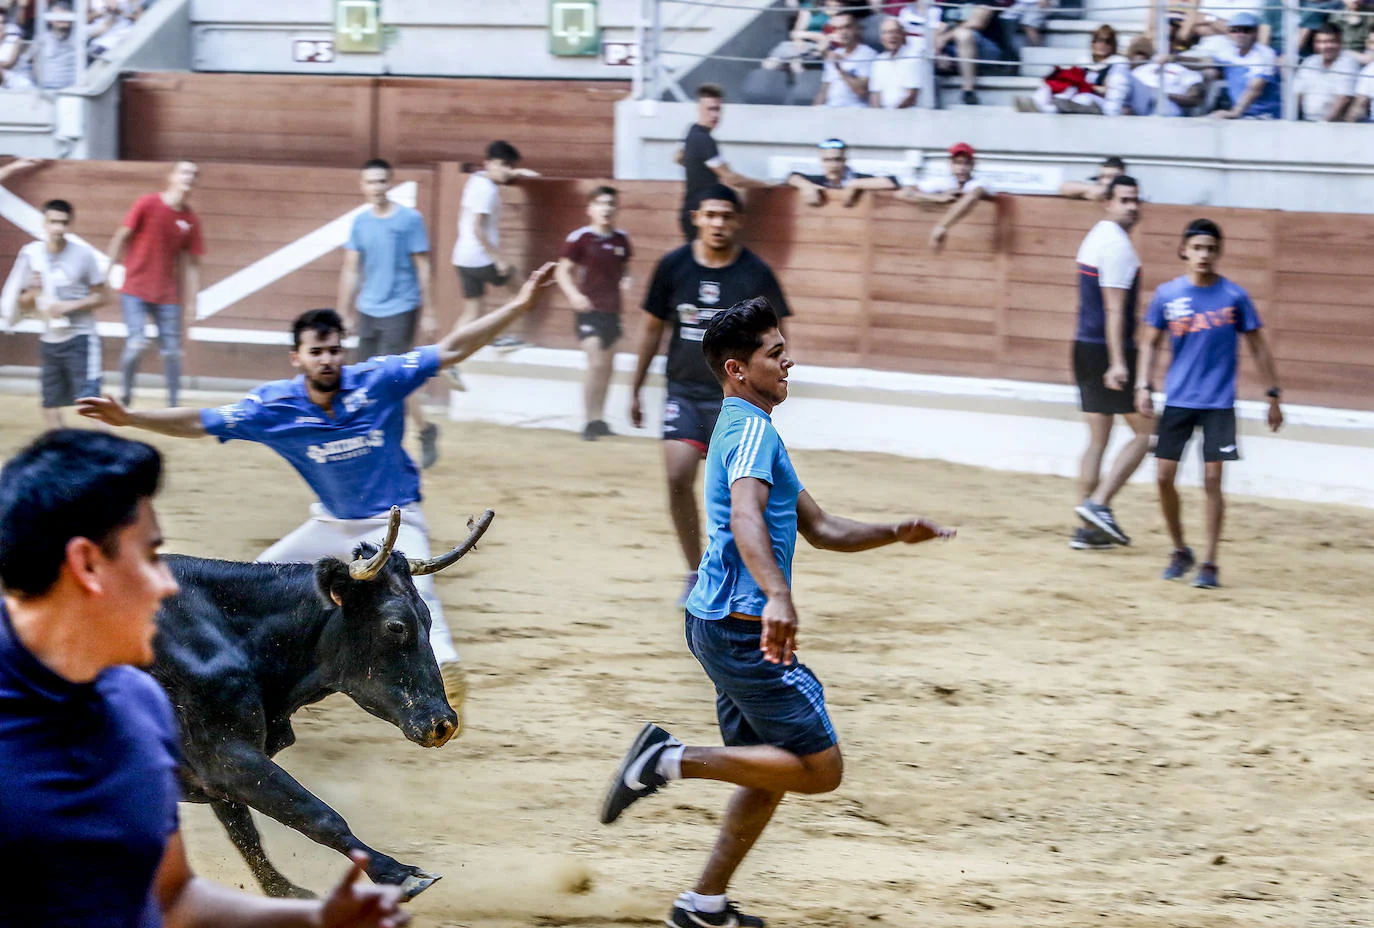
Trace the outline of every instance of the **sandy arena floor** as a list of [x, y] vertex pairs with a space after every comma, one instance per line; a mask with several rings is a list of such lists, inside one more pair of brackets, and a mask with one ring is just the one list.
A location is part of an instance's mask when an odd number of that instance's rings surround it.
[[[1225, 589], [1209, 594], [1157, 580], [1167, 547], [1151, 488], [1130, 486], [1116, 509], [1137, 545], [1113, 552], [1073, 553], [1066, 547], [1074, 491], [1069, 482], [882, 456], [799, 452], [794, 458], [809, 489], [829, 509], [866, 518], [918, 512], [959, 527], [957, 542], [847, 556], [800, 549], [795, 572], [803, 657], [823, 680], [848, 763], [847, 782], [832, 796], [788, 800], [732, 888], [735, 896], [777, 926], [1329, 926], [1374, 924], [1374, 511], [1234, 499], [1222, 561]], [[605, 829], [594, 818], [608, 774], [642, 720], [657, 719], [686, 740], [715, 743], [712, 690], [685, 648], [674, 602], [682, 569], [666, 516], [657, 442], [622, 438], [586, 445], [569, 433], [447, 424], [441, 464], [427, 477], [427, 511], [439, 545], [462, 538], [465, 516], [490, 505], [499, 515], [487, 543], [439, 582], [472, 682], [466, 738], [427, 752], [339, 696], [296, 716], [300, 741], [279, 760], [347, 818], [366, 842], [447, 877], [412, 904], [419, 925], [603, 927], [657, 921], [698, 870], [728, 790], [704, 781], [677, 784]], [[304, 518], [309, 497], [299, 479], [268, 451], [251, 445], [155, 439], [169, 454], [170, 476], [159, 506], [172, 551], [249, 560]], [[270, 823], [267, 850], [291, 879], [320, 891], [344, 870], [344, 859]], [[250, 877], [207, 809], [182, 806], [192, 860], [202, 873], [239, 886]], [[8, 454], [37, 428], [33, 397], [0, 396], [0, 453]], [[1188, 527], [1200, 531], [1200, 491], [1185, 492]]]

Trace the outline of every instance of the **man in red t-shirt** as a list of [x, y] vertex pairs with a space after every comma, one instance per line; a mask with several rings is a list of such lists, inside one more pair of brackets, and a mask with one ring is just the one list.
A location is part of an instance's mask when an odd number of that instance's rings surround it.
[[180, 377], [183, 306], [189, 302], [194, 317], [195, 300], [200, 288], [199, 258], [204, 252], [200, 222], [187, 202], [198, 175], [198, 166], [191, 162], [178, 162], [170, 173], [166, 190], [136, 199], [110, 243], [108, 255], [112, 266], [123, 261], [125, 268], [121, 302], [128, 334], [121, 361], [124, 405], [131, 405], [133, 388], [141, 356], [149, 343], [144, 330], [149, 319], [156, 325], [168, 394], [168, 406], [177, 407]]
[[605, 400], [613, 365], [613, 347], [621, 335], [621, 290], [628, 282], [625, 273], [632, 252], [628, 235], [613, 226], [618, 208], [618, 192], [610, 186], [599, 186], [591, 192], [586, 209], [591, 223], [572, 232], [563, 243], [555, 277], [575, 312], [575, 330], [588, 361], [584, 392], [586, 415], [583, 440], [592, 440], [613, 434], [603, 419]]

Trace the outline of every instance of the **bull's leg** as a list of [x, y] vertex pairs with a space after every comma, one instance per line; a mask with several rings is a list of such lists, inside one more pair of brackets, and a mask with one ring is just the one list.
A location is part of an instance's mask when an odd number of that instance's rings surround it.
[[266, 895], [273, 897], [300, 898], [313, 898], [314, 894], [290, 882], [269, 860], [262, 845], [260, 835], [252, 819], [249, 807], [243, 803], [214, 799], [211, 806], [216, 816], [227, 832], [232, 842], [248, 865], [253, 875]]

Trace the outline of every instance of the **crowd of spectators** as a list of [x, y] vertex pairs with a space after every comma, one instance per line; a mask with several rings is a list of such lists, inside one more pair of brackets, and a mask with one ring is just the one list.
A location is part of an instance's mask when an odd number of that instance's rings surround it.
[[[76, 83], [82, 50], [78, 48], [77, 9], [73, 0], [49, 0], [40, 21], [35, 0], [0, 0], [0, 7], [4, 12], [4, 30], [0, 45], [0, 71], [5, 89], [24, 89], [60, 90]], [[105, 57], [125, 39], [152, 0], [89, 0], [84, 53], [88, 62]]]

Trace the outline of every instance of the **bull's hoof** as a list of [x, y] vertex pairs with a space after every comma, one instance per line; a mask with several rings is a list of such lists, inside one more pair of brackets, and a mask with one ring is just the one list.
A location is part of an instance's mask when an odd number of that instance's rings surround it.
[[427, 873], [423, 871], [418, 871], [407, 877], [400, 885], [402, 898], [407, 901], [411, 900], [443, 877], [441, 875]]

